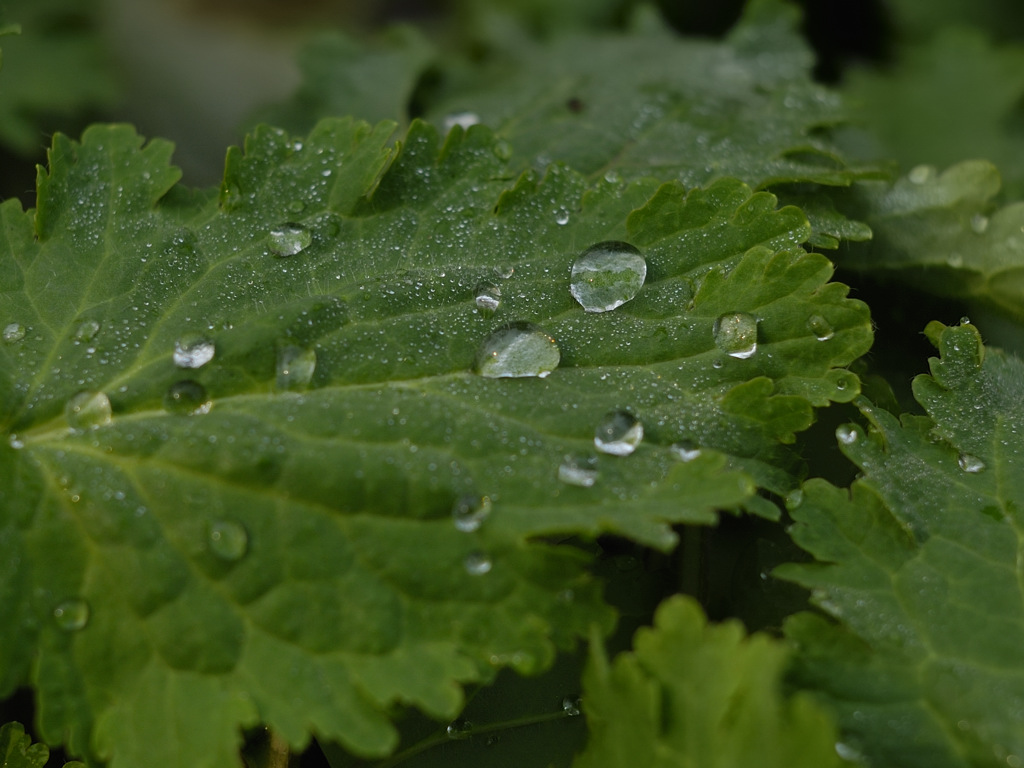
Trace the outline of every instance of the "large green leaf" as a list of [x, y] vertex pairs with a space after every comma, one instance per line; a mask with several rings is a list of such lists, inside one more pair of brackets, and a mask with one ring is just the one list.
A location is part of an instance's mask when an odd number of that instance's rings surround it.
[[942, 353], [931, 361], [931, 375], [916, 378], [913, 392], [929, 416], [905, 416], [902, 421], [862, 400], [858, 405], [871, 424], [870, 432], [849, 424], [837, 430], [843, 451], [864, 472], [849, 494], [822, 481], [810, 481], [792, 507], [794, 540], [817, 558], [818, 564], [785, 566], [775, 572], [813, 589], [816, 604], [841, 622], [837, 627], [809, 614], [791, 619], [786, 632], [801, 645], [799, 683], [821, 690], [832, 701], [848, 743], [875, 764], [897, 767], [1019, 766], [1024, 760], [1024, 734], [1019, 725], [1024, 702], [1024, 602], [1021, 598], [1024, 429], [1024, 367], [1019, 359], [983, 347], [977, 330], [970, 325], [948, 328], [935, 324], [927, 331]]
[[709, 626], [701, 609], [692, 599], [676, 596], [659, 606], [653, 627], [636, 632], [633, 651], [608, 660], [599, 642], [593, 644], [590, 663], [584, 675], [583, 706], [591, 735], [586, 748], [573, 765], [577, 768], [625, 768], [640, 765], [656, 768], [726, 768], [755, 765], [765, 768], [803, 766], [818, 768], [843, 765], [835, 747], [835, 730], [826, 713], [805, 693], [786, 699], [781, 693], [781, 680], [788, 653], [787, 646], [760, 633], [747, 638], [738, 620]]
[[[688, 193], [676, 185], [595, 183], [561, 167], [511, 180], [495, 138], [484, 128], [453, 132], [442, 147], [432, 127], [416, 122], [393, 155], [390, 126], [327, 120], [301, 140], [264, 127], [230, 153], [220, 194], [179, 189], [167, 142], [144, 143], [128, 126], [94, 126], [79, 144], [57, 135], [33, 212], [5, 202], [0, 263], [0, 514], [5, 622], [0, 628], [3, 692], [30, 681], [39, 689], [40, 722], [48, 739], [112, 766], [226, 764], [237, 746], [237, 726], [264, 721], [299, 746], [314, 732], [361, 754], [385, 754], [395, 743], [389, 712], [400, 703], [451, 718], [462, 704], [458, 682], [488, 680], [502, 665], [538, 671], [593, 623], [607, 627], [611, 617], [578, 549], [537, 537], [611, 532], [666, 549], [674, 544], [673, 522], [714, 523], [716, 509], [775, 509], [751, 497], [755, 482], [783, 493], [794, 483], [777, 448], [812, 421], [812, 407], [855, 397], [858, 379], [841, 368], [866, 350], [872, 337], [866, 308], [829, 280], [830, 262], [797, 247], [809, 234], [804, 215], [730, 178]], [[647, 280], [634, 300], [608, 313], [585, 312], [570, 292], [569, 267], [584, 247], [609, 240], [631, 242], [646, 258]], [[548, 377], [489, 378], [474, 372], [485, 339], [523, 323], [535, 324], [560, 347], [560, 364]], [[629, 413], [647, 428], [643, 441], [629, 457], [595, 452], [595, 430], [608, 413]], [[740, 359], [713, 331], [734, 332], [737, 314], [754, 328]]]

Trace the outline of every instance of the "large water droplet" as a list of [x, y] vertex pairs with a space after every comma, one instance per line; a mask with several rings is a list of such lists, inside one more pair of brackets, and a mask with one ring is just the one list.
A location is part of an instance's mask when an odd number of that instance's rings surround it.
[[107, 395], [101, 392], [82, 391], [70, 398], [65, 407], [65, 418], [72, 429], [85, 429], [102, 426], [112, 423], [112, 413], [111, 404]]
[[625, 411], [616, 411], [607, 413], [595, 429], [594, 444], [599, 451], [616, 456], [625, 456], [633, 453], [643, 439], [644, 431], [642, 423], [633, 415]]
[[564, 208], [561, 208], [556, 211], [555, 218], [556, 222], [559, 226], [563, 226], [569, 223], [570, 218], [570, 214], [568, 210]]
[[693, 441], [687, 439], [675, 443], [670, 446], [670, 450], [675, 457], [683, 462], [689, 462], [695, 460], [701, 455], [702, 451], [701, 447]]
[[570, 292], [587, 312], [605, 312], [616, 308], [634, 298], [644, 283], [647, 271], [646, 262], [638, 250], [630, 244], [616, 241], [609, 241], [593, 245], [578, 256], [572, 266]]
[[483, 497], [467, 494], [458, 499], [452, 507], [452, 519], [457, 530], [464, 532], [473, 532], [479, 528], [491, 513], [491, 502], [488, 496]]
[[10, 323], [3, 328], [2, 335], [3, 341], [7, 343], [15, 343], [24, 339], [27, 331], [25, 327], [19, 323]]
[[60, 603], [53, 611], [53, 616], [59, 629], [68, 632], [72, 632], [84, 629], [90, 619], [90, 609], [88, 603], [81, 599], [73, 599]]
[[493, 564], [491, 560], [485, 553], [479, 551], [475, 551], [466, 555], [464, 559], [464, 567], [467, 573], [471, 575], [482, 575], [491, 571]]
[[174, 343], [173, 362], [177, 367], [189, 369], [197, 369], [208, 363], [215, 356], [215, 346], [213, 342], [204, 338], [196, 338], [192, 339], [180, 339]]
[[486, 311], [494, 312], [499, 308], [502, 293], [500, 287], [491, 281], [482, 281], [477, 286], [475, 292], [475, 303], [477, 307]]
[[93, 320], [87, 320], [80, 323], [76, 328], [73, 334], [73, 339], [79, 342], [88, 341], [94, 338], [100, 329], [100, 323]]
[[230, 520], [219, 520], [211, 523], [208, 532], [208, 544], [211, 552], [219, 558], [229, 562], [240, 560], [246, 553], [248, 549], [248, 534], [244, 526], [237, 522]]
[[545, 377], [559, 365], [560, 352], [556, 341], [540, 328], [530, 323], [517, 322], [502, 327], [490, 334], [482, 343], [476, 357], [476, 369], [479, 374], [489, 378], [512, 377]]
[[591, 487], [595, 485], [599, 475], [597, 468], [597, 458], [592, 456], [586, 457], [566, 456], [558, 469], [558, 478], [561, 482], [571, 485], [582, 487]]
[[973, 474], [982, 472], [986, 467], [984, 461], [978, 457], [965, 453], [960, 453], [958, 457], [958, 465], [964, 472]]
[[276, 369], [276, 385], [279, 390], [304, 390], [310, 383], [315, 371], [317, 360], [315, 349], [303, 349], [295, 346], [287, 345], [278, 349]]
[[199, 383], [192, 380], [183, 380], [173, 384], [166, 392], [163, 401], [165, 409], [173, 413], [187, 415], [199, 415], [208, 413], [212, 406], [212, 402], [207, 393], [206, 389]]
[[915, 167], [908, 172], [908, 179], [911, 183], [918, 184], [923, 184], [929, 181], [933, 175], [935, 170], [932, 166], [922, 164]]
[[471, 722], [462, 718], [458, 718], [450, 723], [446, 729], [446, 733], [449, 738], [455, 740], [463, 740], [469, 738], [472, 734], [473, 726]]
[[820, 341], [825, 341], [834, 337], [834, 330], [831, 325], [824, 317], [819, 314], [812, 314], [807, 321], [807, 327], [815, 336]]
[[310, 245], [312, 241], [312, 233], [305, 226], [295, 223], [286, 223], [270, 231], [268, 236], [269, 250], [276, 256], [281, 258], [288, 257], [298, 254]]
[[856, 442], [858, 438], [858, 430], [852, 425], [847, 424], [838, 426], [835, 433], [838, 441], [845, 445], [850, 445]]
[[562, 699], [562, 709], [565, 714], [570, 717], [575, 717], [581, 714], [582, 701], [580, 696], [567, 696]]
[[713, 329], [714, 339], [718, 347], [732, 357], [739, 359], [745, 359], [754, 355], [757, 350], [757, 320], [749, 314], [740, 312], [723, 314], [715, 321]]

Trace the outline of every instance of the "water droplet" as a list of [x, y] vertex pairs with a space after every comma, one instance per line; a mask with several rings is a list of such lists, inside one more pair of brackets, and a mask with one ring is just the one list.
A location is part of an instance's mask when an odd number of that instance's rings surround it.
[[973, 474], [982, 472], [986, 467], [983, 460], [975, 456], [961, 452], [958, 457], [958, 465], [964, 472]]
[[199, 368], [208, 363], [215, 356], [215, 346], [213, 342], [203, 338], [195, 338], [193, 339], [181, 339], [175, 342], [173, 354], [173, 362], [177, 367], [189, 369]]
[[933, 171], [933, 167], [926, 165], [918, 165], [912, 169], [908, 174], [908, 178], [911, 183], [918, 184], [924, 184], [931, 178]]
[[757, 320], [749, 314], [740, 312], [723, 314], [715, 321], [713, 329], [714, 339], [718, 347], [732, 357], [739, 359], [748, 359], [757, 352]]
[[311, 349], [304, 349], [294, 346], [289, 345], [279, 348], [277, 356], [276, 371], [276, 385], [279, 390], [288, 391], [303, 390], [310, 384], [316, 368], [317, 358], [315, 350]]
[[845, 445], [850, 445], [856, 442], [858, 438], [858, 430], [852, 425], [847, 424], [838, 426], [835, 433], [838, 441]]
[[208, 396], [206, 389], [200, 384], [192, 380], [182, 380], [172, 385], [165, 394], [163, 402], [166, 410], [173, 413], [187, 415], [199, 415], [208, 413], [212, 406], [212, 402]]
[[93, 320], [88, 320], [80, 323], [74, 331], [73, 338], [76, 341], [88, 341], [94, 338], [100, 329], [100, 323]]
[[268, 236], [269, 244], [269, 250], [276, 256], [281, 258], [288, 257], [298, 254], [310, 245], [312, 241], [312, 233], [305, 226], [295, 223], [286, 223], [270, 231]]
[[82, 391], [70, 398], [65, 407], [65, 417], [70, 427], [77, 430], [103, 426], [112, 423], [112, 413], [111, 404], [107, 395], [101, 392]]
[[633, 415], [625, 411], [616, 411], [607, 413], [595, 429], [594, 444], [599, 451], [616, 456], [624, 456], [632, 454], [643, 439], [644, 431], [642, 423]]
[[820, 341], [825, 341], [834, 338], [834, 330], [827, 320], [819, 314], [812, 314], [807, 321], [807, 327], [815, 336]]
[[27, 331], [25, 327], [19, 323], [10, 323], [3, 328], [2, 335], [3, 341], [7, 343], [15, 343], [21, 341], [25, 336]]
[[493, 153], [499, 160], [506, 161], [512, 157], [513, 149], [511, 143], [506, 140], [498, 140], [493, 147]]
[[511, 278], [514, 273], [514, 266], [507, 264], [502, 264], [500, 265], [496, 265], [491, 269], [497, 277], [504, 280]]
[[570, 292], [587, 312], [604, 312], [612, 310], [633, 299], [643, 285], [646, 277], [647, 267], [645, 260], [638, 250], [630, 244], [616, 241], [608, 241], [591, 246], [578, 256], [572, 266]]
[[489, 281], [482, 281], [476, 286], [475, 293], [475, 302], [477, 307], [486, 311], [493, 312], [497, 310], [500, 304], [501, 296], [501, 288], [493, 282]]
[[485, 574], [491, 571], [493, 564], [491, 560], [485, 553], [479, 551], [475, 551], [466, 555], [463, 562], [465, 570], [468, 574], [476, 576]]
[[60, 603], [53, 611], [53, 616], [59, 628], [67, 632], [72, 632], [84, 629], [90, 619], [90, 609], [88, 603], [81, 599], [73, 599]]
[[595, 485], [599, 475], [597, 468], [597, 457], [584, 457], [566, 456], [558, 469], [558, 478], [561, 482], [571, 485], [582, 487], [591, 487]]
[[564, 208], [561, 208], [556, 211], [555, 220], [558, 225], [563, 226], [569, 223], [570, 218], [570, 214], [568, 210]]
[[970, 224], [973, 231], [978, 234], [982, 234], [987, 230], [989, 223], [988, 217], [982, 214], [978, 213], [971, 216]]
[[673, 455], [682, 462], [689, 462], [695, 460], [701, 455], [702, 449], [693, 440], [682, 440], [671, 445], [670, 449]]
[[488, 496], [483, 497], [467, 494], [458, 499], [452, 507], [452, 518], [456, 529], [463, 532], [472, 532], [478, 529], [491, 513], [491, 502]]
[[559, 365], [560, 351], [554, 339], [537, 326], [530, 323], [516, 322], [502, 327], [490, 334], [482, 343], [476, 358], [476, 369], [479, 374], [488, 378], [513, 377], [545, 377]]
[[237, 561], [245, 555], [248, 549], [248, 534], [244, 526], [234, 521], [228, 520], [219, 520], [211, 523], [208, 533], [208, 544], [211, 552], [219, 558], [229, 562]]
[[804, 500], [804, 493], [802, 489], [798, 488], [789, 492], [785, 498], [784, 502], [787, 509], [790, 510], [796, 509], [802, 505]]
[[470, 111], [464, 111], [447, 115], [443, 120], [444, 131], [447, 132], [457, 125], [464, 129], [467, 129], [480, 123], [480, 118], [478, 114]]
[[562, 699], [562, 709], [565, 714], [570, 717], [575, 717], [581, 714], [582, 699], [578, 696], [567, 696]]
[[463, 740], [469, 738], [472, 734], [473, 726], [471, 722], [462, 718], [458, 718], [450, 723], [446, 729], [446, 733], [449, 738], [455, 740]]

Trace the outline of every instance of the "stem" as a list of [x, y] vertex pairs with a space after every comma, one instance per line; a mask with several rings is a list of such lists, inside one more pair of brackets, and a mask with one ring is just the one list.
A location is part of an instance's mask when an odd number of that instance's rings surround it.
[[289, 768], [291, 761], [291, 755], [289, 745], [276, 731], [269, 729], [270, 739], [266, 768]]

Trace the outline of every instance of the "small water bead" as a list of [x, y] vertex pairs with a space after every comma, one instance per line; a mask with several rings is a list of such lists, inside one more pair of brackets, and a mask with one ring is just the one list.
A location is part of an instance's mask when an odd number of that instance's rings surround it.
[[632, 414], [625, 411], [615, 411], [606, 414], [595, 430], [594, 443], [596, 448], [603, 453], [619, 456], [626, 456], [632, 454], [642, 441], [644, 433], [643, 424]]
[[819, 314], [812, 314], [807, 321], [807, 327], [819, 341], [826, 341], [833, 338], [835, 334], [834, 329], [824, 317]]
[[276, 257], [283, 258], [293, 256], [301, 252], [312, 243], [312, 234], [309, 229], [298, 223], [286, 223], [270, 231], [268, 237], [269, 249]]
[[165, 409], [172, 413], [187, 415], [200, 415], [208, 413], [212, 406], [212, 401], [208, 396], [206, 389], [200, 384], [192, 380], [183, 380], [173, 384], [166, 392], [163, 401]]
[[677, 459], [683, 462], [687, 463], [696, 459], [702, 454], [702, 448], [692, 440], [682, 440], [671, 445], [670, 450]]
[[99, 322], [92, 320], [88, 320], [80, 323], [75, 330], [73, 336], [73, 340], [79, 342], [88, 341], [94, 338], [99, 331], [101, 326]]
[[642, 287], [646, 278], [647, 268], [646, 261], [635, 247], [625, 242], [607, 241], [592, 246], [579, 255], [572, 265], [570, 291], [573, 296], [587, 312], [599, 313], [612, 310], [633, 299]]
[[211, 552], [223, 561], [234, 562], [240, 560], [247, 553], [249, 540], [248, 534], [244, 526], [237, 522], [230, 520], [219, 520], [211, 523], [208, 533], [208, 545]]
[[518, 377], [545, 377], [558, 367], [560, 360], [560, 350], [555, 340], [540, 328], [530, 323], [516, 322], [502, 327], [490, 334], [481, 344], [476, 357], [476, 372], [487, 378]]
[[567, 696], [562, 699], [562, 709], [565, 714], [570, 717], [575, 717], [580, 715], [582, 711], [582, 701], [580, 696]]
[[722, 314], [714, 323], [713, 334], [716, 345], [730, 356], [739, 359], [746, 359], [751, 357], [757, 352], [757, 321], [752, 315], [741, 312]]
[[25, 336], [27, 332], [26, 328], [19, 323], [10, 323], [3, 328], [2, 335], [3, 341], [7, 343], [15, 343], [21, 341]]
[[472, 532], [478, 530], [490, 514], [492, 505], [489, 496], [482, 497], [468, 494], [459, 498], [452, 507], [452, 517], [455, 528], [463, 532]]
[[84, 629], [88, 623], [90, 615], [90, 609], [88, 603], [81, 599], [73, 599], [60, 603], [53, 611], [53, 616], [58, 627], [65, 632], [72, 632]]
[[473, 727], [471, 722], [463, 718], [458, 718], [450, 723], [446, 729], [446, 735], [453, 740], [463, 740], [468, 738], [472, 735]]
[[858, 438], [858, 433], [856, 428], [852, 425], [847, 424], [838, 426], [835, 433], [838, 441], [845, 445], [850, 445], [856, 442]]
[[317, 358], [315, 349], [303, 349], [289, 344], [278, 349], [276, 368], [276, 385], [279, 390], [287, 391], [304, 390], [310, 383], [316, 370]]
[[180, 368], [195, 369], [202, 367], [212, 360], [215, 355], [215, 346], [213, 342], [204, 338], [195, 338], [193, 339], [181, 339], [175, 342], [172, 358], [175, 365]]
[[70, 427], [76, 430], [86, 429], [108, 425], [112, 422], [112, 410], [110, 401], [105, 393], [91, 391], [82, 391], [70, 398], [65, 407], [65, 417]]
[[599, 476], [596, 457], [586, 457], [566, 456], [558, 469], [558, 479], [565, 484], [581, 487], [593, 487]]
[[965, 453], [960, 453], [958, 457], [958, 465], [963, 472], [974, 474], [982, 472], [986, 467], [984, 461], [978, 457]]
[[479, 551], [475, 551], [466, 555], [463, 562], [464, 568], [467, 573], [474, 576], [487, 574], [492, 570], [493, 564], [491, 560], [485, 553]]
[[477, 307], [486, 311], [493, 312], [497, 310], [500, 304], [502, 292], [500, 287], [492, 281], [482, 281], [476, 286], [475, 293], [475, 303]]

